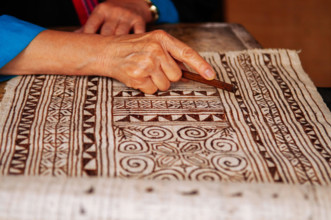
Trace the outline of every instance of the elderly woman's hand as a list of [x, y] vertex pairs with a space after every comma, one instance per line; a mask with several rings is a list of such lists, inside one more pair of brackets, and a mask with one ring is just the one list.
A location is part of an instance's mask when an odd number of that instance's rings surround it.
[[147, 3], [143, 0], [108, 0], [99, 4], [98, 4], [89, 17], [86, 23], [80, 30], [81, 32], [88, 33], [97, 33], [99, 30], [101, 35], [119, 35], [128, 34], [132, 29], [134, 33], [144, 33], [145, 31], [146, 23], [152, 21], [152, 16]]
[[95, 75], [112, 77], [122, 82], [128, 86], [138, 89], [146, 93], [151, 94], [159, 90], [167, 90], [172, 82], [179, 80], [182, 74], [181, 70], [178, 65], [177, 61], [185, 63], [191, 67], [206, 79], [214, 79], [215, 73], [211, 66], [195, 51], [185, 44], [163, 31], [155, 31], [143, 34], [139, 34], [119, 36], [103, 36], [95, 34], [86, 34], [70, 33], [47, 30], [40, 33], [30, 44], [25, 50], [0, 70], [1, 74], [57, 74], [80, 75]]
[[196, 52], [191, 48], [163, 31], [155, 31], [150, 33], [135, 35], [128, 35], [109, 38], [109, 42], [105, 48], [104, 52], [100, 54], [98, 61], [102, 75], [109, 76], [118, 80], [130, 87], [138, 89], [146, 93], [153, 93], [159, 90], [163, 91], [169, 89], [170, 83], [181, 79], [182, 73], [176, 61], [180, 61], [189, 65], [207, 79], [212, 79], [215, 75], [210, 65]]

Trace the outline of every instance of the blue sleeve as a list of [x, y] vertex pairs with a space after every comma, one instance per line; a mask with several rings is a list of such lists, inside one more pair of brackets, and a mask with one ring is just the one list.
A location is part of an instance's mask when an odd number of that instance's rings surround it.
[[[36, 25], [23, 21], [11, 16], [5, 15], [1, 15], [0, 18], [0, 68], [1, 68], [18, 55], [21, 51], [25, 49], [28, 45], [39, 33], [45, 29]], [[3, 81], [13, 77], [13, 76], [0, 76], [0, 81]]]
[[177, 10], [175, 6], [171, 0], [152, 0], [153, 4], [158, 8], [159, 16], [159, 20], [158, 18], [157, 23], [178, 23], [179, 21], [179, 15]]

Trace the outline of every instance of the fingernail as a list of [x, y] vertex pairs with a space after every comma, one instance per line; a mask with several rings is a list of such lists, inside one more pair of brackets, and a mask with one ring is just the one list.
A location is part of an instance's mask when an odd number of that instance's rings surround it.
[[215, 75], [215, 73], [210, 69], [206, 69], [208, 70], [204, 70], [206, 71], [204, 72], [206, 77], [209, 79], [214, 79]]

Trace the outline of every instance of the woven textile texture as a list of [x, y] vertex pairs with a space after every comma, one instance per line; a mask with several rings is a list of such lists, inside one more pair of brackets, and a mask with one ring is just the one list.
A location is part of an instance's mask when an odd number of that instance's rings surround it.
[[296, 52], [285, 50], [254, 50], [249, 51], [222, 53], [203, 53], [204, 57], [213, 65], [218, 74], [218, 79], [234, 84], [237, 88], [235, 95], [200, 83], [175, 83], [169, 91], [146, 95], [109, 78], [97, 77], [51, 76], [44, 75], [17, 77], [8, 83], [6, 94], [1, 103], [0, 134], [0, 175], [75, 176], [99, 176], [141, 179], [208, 180], [230, 182], [295, 183], [317, 185], [329, 185], [331, 178], [331, 138], [330, 113], [307, 75], [303, 70]]
[[37, 220], [68, 219], [194, 219], [268, 219], [308, 219], [329, 220], [331, 213], [331, 113], [323, 102], [314, 85], [302, 68], [298, 55], [295, 51], [283, 50], [250, 50], [237, 52], [202, 54], [214, 67], [218, 73], [217, 79], [236, 85], [236, 93], [231, 93], [198, 83], [190, 82], [175, 82], [169, 91], [146, 95], [109, 78], [99, 77], [49, 76], [44, 75], [16, 77], [7, 83], [6, 92], [0, 106], [0, 219], [32, 219]]
[[67, 220], [111, 220], [115, 219], [126, 220], [153, 220], [157, 219], [166, 220], [170, 219], [183, 220], [217, 220], [221, 219], [232, 220], [250, 220], [254, 219], [263, 220], [292, 220], [296, 219], [305, 220], [329, 220], [331, 215], [331, 191], [329, 186], [296, 185], [286, 184], [266, 184], [228, 183], [197, 181], [167, 181], [122, 179], [118, 178], [60, 178], [21, 176], [8, 176], [0, 182], [0, 219], [13, 220], [56, 220], [60, 219]]

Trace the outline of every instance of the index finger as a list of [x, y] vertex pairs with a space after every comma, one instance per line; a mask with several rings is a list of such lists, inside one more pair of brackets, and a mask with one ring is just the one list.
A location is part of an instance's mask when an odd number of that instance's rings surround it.
[[146, 24], [144, 22], [140, 21], [137, 22], [133, 24], [134, 33], [136, 34], [145, 33], [146, 31]]
[[104, 21], [104, 17], [96, 12], [92, 13], [86, 22], [83, 28], [83, 32], [86, 33], [96, 33], [100, 27], [101, 25]]
[[166, 35], [162, 36], [161, 42], [165, 49], [170, 53], [172, 57], [181, 62], [183, 62], [187, 64], [200, 74], [200, 75], [209, 80], [211, 80], [215, 78], [216, 74], [214, 70], [209, 63], [205, 60], [194, 50], [190, 47], [184, 43], [175, 38], [168, 34], [164, 34]]

